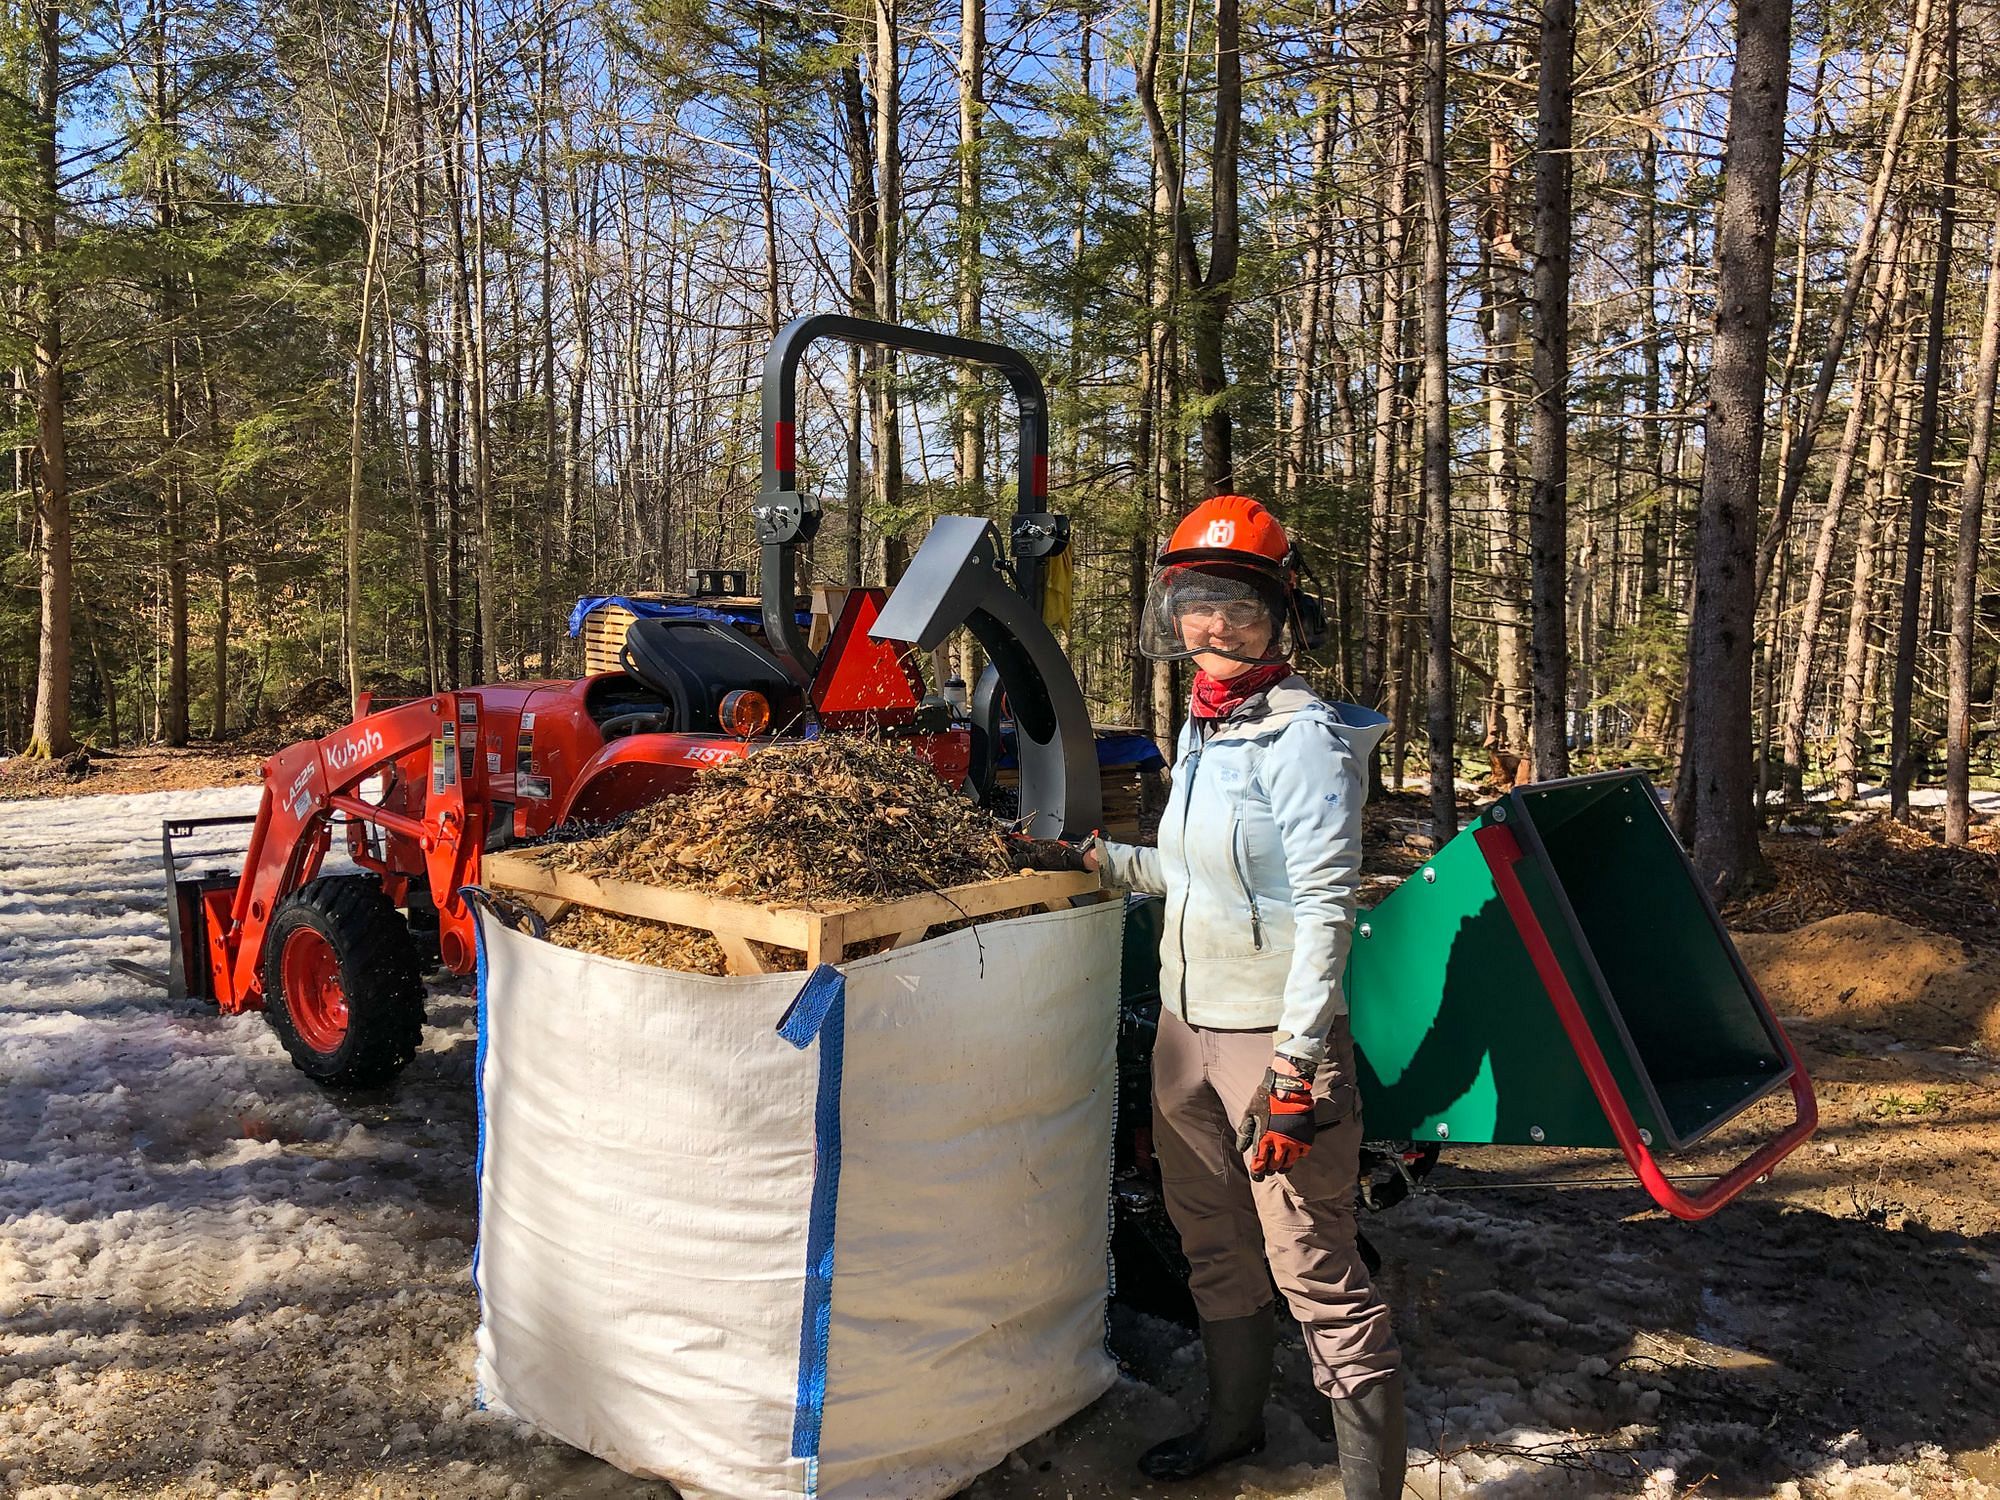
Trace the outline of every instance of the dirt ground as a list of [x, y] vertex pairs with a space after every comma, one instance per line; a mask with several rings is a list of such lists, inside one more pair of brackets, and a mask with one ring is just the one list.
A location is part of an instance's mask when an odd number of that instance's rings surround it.
[[261, 779], [261, 766], [269, 751], [230, 743], [211, 743], [182, 748], [142, 747], [117, 750], [89, 750], [58, 761], [31, 761], [18, 757], [0, 760], [0, 801], [102, 794], [139, 793], [254, 784]]
[[[424, 1050], [394, 1089], [335, 1099], [294, 1074], [261, 1021], [173, 1005], [107, 969], [109, 956], [159, 962], [154, 830], [163, 808], [234, 812], [250, 792], [0, 806], [0, 1493], [26, 1500], [215, 1497], [666, 1497], [667, 1486], [630, 1477], [474, 1406], [471, 1377], [475, 1023], [468, 983], [435, 984]], [[1367, 1221], [1409, 1364], [1414, 1496], [1988, 1497], [2000, 1487], [2000, 950], [1968, 932], [1862, 911], [1740, 937], [1740, 948], [1804, 1053], [1818, 1093], [1819, 1132], [1768, 1181], [1706, 1223], [1683, 1223], [1650, 1206], [1612, 1153], [1454, 1148], [1418, 1197]], [[1102, 1400], [973, 1482], [970, 1500], [1081, 1500], [1081, 1496], [1334, 1497], [1340, 1493], [1326, 1410], [1311, 1392], [1297, 1338], [1284, 1343], [1268, 1451], [1257, 1461], [1171, 1491], [1137, 1479], [1131, 1458], [1199, 1409], [1199, 1350], [1180, 1325], [1122, 1306], [1113, 1309], [1112, 1344], [1126, 1376]], [[1388, 798], [1371, 812], [1370, 877], [1386, 880], [1422, 858], [1418, 810]], [[1675, 1167], [1694, 1174], [1739, 1157], [1789, 1119], [1788, 1106], [1769, 1100]]]

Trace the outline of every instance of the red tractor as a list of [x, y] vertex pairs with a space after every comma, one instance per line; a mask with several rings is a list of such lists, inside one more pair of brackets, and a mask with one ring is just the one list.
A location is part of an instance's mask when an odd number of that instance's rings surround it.
[[[752, 512], [761, 553], [762, 635], [705, 619], [645, 619], [631, 625], [616, 673], [465, 688], [373, 711], [363, 700], [354, 723], [331, 736], [286, 747], [264, 764], [260, 809], [252, 818], [169, 820], [164, 829], [174, 993], [210, 997], [227, 1013], [262, 1008], [299, 1069], [330, 1086], [383, 1083], [411, 1060], [422, 1036], [424, 947], [455, 974], [476, 964], [474, 919], [461, 893], [479, 881], [481, 854], [571, 823], [600, 823], [683, 790], [697, 771], [790, 738], [859, 730], [906, 740], [949, 783], [984, 784], [972, 763], [997, 741], [997, 705], [1003, 691], [1014, 714], [1030, 833], [1087, 831], [1097, 819], [1096, 765], [1080, 691], [1033, 598], [1039, 565], [1065, 538], [1062, 518], [1046, 514], [1046, 410], [1038, 378], [1022, 356], [1004, 347], [835, 316], [804, 317], [781, 331], [767, 358], [764, 393], [764, 490]], [[819, 504], [796, 490], [796, 367], [808, 344], [820, 337], [886, 345], [999, 367], [1010, 379], [1021, 413], [1022, 467], [1010, 570], [986, 522], [952, 517], [924, 544], [887, 611], [882, 590], [853, 590], [822, 654], [807, 649], [796, 610], [796, 549], [818, 530]], [[995, 663], [981, 698], [992, 720], [981, 730], [925, 691], [919, 655], [961, 625], [973, 630]], [[192, 856], [175, 844], [216, 824], [253, 822], [239, 874], [183, 874]], [[356, 874], [321, 874], [339, 821]]]

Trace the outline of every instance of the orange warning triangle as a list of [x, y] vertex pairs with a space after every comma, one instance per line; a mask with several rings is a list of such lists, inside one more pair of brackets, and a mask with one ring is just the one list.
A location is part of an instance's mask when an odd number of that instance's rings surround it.
[[887, 594], [880, 588], [850, 589], [810, 689], [814, 707], [823, 714], [891, 709], [914, 709], [923, 693], [923, 681], [908, 644], [878, 641], [866, 634], [880, 613]]

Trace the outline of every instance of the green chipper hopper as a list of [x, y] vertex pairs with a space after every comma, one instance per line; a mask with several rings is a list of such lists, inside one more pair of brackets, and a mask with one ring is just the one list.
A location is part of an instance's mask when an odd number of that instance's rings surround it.
[[[1816, 1101], [1802, 1063], [1736, 952], [1642, 773], [1624, 771], [1521, 787], [1501, 799], [1359, 922], [1346, 974], [1366, 1126], [1371, 1139], [1561, 1146], [1618, 1146], [1653, 1199], [1680, 1218], [1711, 1215], [1800, 1144], [1816, 1126]], [[1796, 1122], [1698, 1194], [1683, 1194], [1666, 1176], [1654, 1154], [1681, 1152], [1779, 1087], [1790, 1087]]]

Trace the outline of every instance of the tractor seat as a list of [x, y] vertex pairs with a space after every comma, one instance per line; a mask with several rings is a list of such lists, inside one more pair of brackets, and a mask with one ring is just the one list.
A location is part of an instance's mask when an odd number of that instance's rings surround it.
[[709, 621], [645, 618], [630, 624], [620, 656], [622, 668], [639, 682], [661, 694], [672, 707], [675, 728], [696, 733], [722, 733], [718, 710], [724, 696], [735, 689], [760, 692], [771, 704], [773, 728], [781, 730], [803, 710], [803, 695], [774, 655], [736, 630]]

